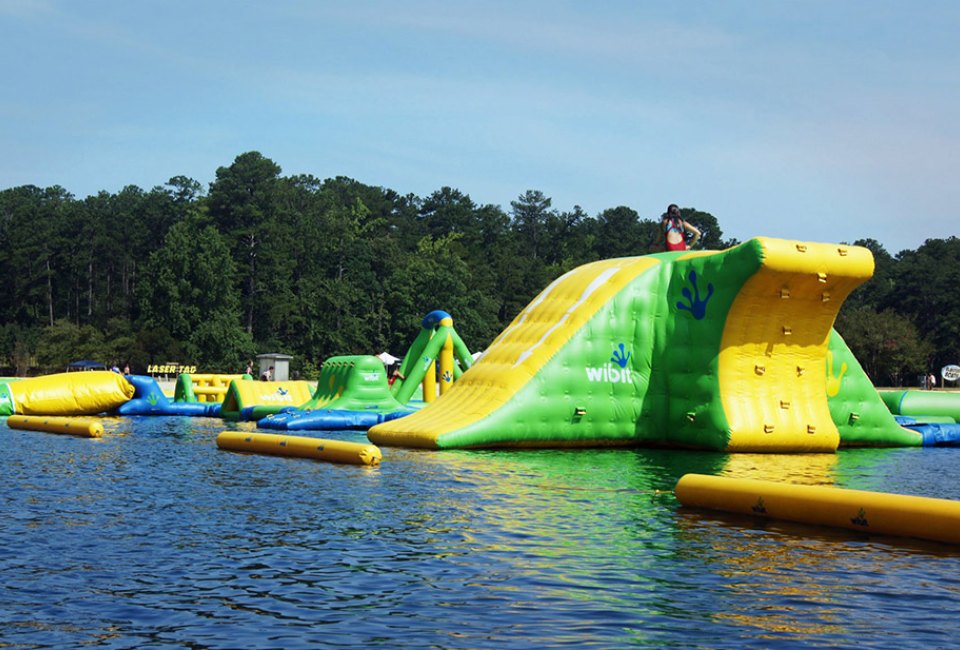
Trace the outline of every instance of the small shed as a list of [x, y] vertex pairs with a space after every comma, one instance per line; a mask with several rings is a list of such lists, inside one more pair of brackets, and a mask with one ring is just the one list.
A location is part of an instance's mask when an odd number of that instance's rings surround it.
[[271, 367], [273, 367], [272, 376], [272, 380], [277, 381], [285, 381], [289, 380], [289, 363], [293, 356], [279, 353], [257, 354], [258, 370], [257, 378], [262, 377], [265, 372]]

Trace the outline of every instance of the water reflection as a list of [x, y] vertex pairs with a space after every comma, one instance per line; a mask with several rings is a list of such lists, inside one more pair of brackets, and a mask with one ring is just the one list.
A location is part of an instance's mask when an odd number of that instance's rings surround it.
[[931, 586], [956, 594], [957, 581], [952, 578], [927, 583], [920, 577], [928, 571], [953, 571], [958, 565], [957, 553], [945, 545], [867, 537], [861, 534], [733, 515], [680, 511], [678, 519], [678, 539], [681, 553], [702, 563], [704, 582], [722, 588], [725, 597], [714, 601], [714, 618], [756, 628], [761, 638], [776, 639], [781, 633], [855, 638], [860, 634], [875, 634], [879, 628], [909, 635], [920, 633], [915, 607], [917, 599], [929, 599]]
[[713, 474], [741, 478], [763, 480], [806, 485], [833, 485], [835, 481], [835, 470], [839, 457], [835, 454], [749, 454], [730, 454], [725, 457], [722, 470]]
[[[15, 646], [64, 647], [98, 644], [114, 647], [315, 647], [319, 645], [458, 648], [645, 645], [735, 647], [757, 640], [851, 646], [867, 634], [903, 643], [937, 645], [933, 630], [951, 627], [945, 613], [960, 604], [957, 554], [919, 550], [848, 534], [815, 533], [776, 523], [679, 511], [672, 491], [680, 476], [692, 472], [865, 488], [955, 490], [952, 481], [934, 478], [956, 468], [955, 454], [897, 453], [921, 450], [866, 450], [833, 455], [777, 456], [655, 450], [488, 451], [428, 452], [385, 448], [381, 467], [348, 466], [216, 450], [214, 439], [219, 430], [249, 426], [199, 418], [117, 418], [99, 441], [0, 429], [6, 445], [0, 466], [7, 487], [0, 511], [0, 639]], [[362, 435], [343, 433], [322, 436], [362, 440]]]

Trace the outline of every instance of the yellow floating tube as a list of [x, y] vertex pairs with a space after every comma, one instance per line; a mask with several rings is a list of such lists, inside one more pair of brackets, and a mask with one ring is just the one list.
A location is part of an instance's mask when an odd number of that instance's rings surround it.
[[376, 465], [380, 463], [382, 456], [380, 449], [373, 445], [343, 441], [289, 435], [230, 431], [224, 431], [217, 436], [216, 443], [219, 448], [228, 450], [307, 458], [332, 462], [371, 465]]
[[[110, 371], [85, 371], [53, 374], [24, 379], [6, 384], [9, 395], [9, 410], [4, 414], [69, 416], [90, 415], [113, 410], [130, 400], [135, 395], [135, 388], [123, 375]], [[3, 412], [3, 403], [0, 399], [0, 412]]]
[[14, 415], [7, 418], [7, 426], [15, 429], [39, 431], [67, 434], [91, 438], [98, 438], [103, 435], [103, 425], [95, 419], [89, 418], [80, 418], [45, 416]]
[[678, 481], [674, 492], [682, 505], [793, 521], [801, 523], [845, 528], [875, 534], [911, 537], [949, 543], [960, 543], [960, 502], [941, 499], [864, 491], [822, 486], [807, 486], [750, 479], [738, 479], [692, 474], [687, 474]]

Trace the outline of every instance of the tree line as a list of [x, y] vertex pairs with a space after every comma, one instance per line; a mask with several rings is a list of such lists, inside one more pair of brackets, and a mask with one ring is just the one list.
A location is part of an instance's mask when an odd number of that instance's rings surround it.
[[[6, 288], [0, 307], [0, 374], [35, 374], [63, 370], [69, 361], [84, 358], [129, 365], [133, 372], [144, 372], [149, 365], [173, 362], [198, 366], [204, 372], [239, 373], [256, 353], [279, 352], [293, 355], [292, 368], [303, 377], [316, 377], [323, 360], [337, 354], [405, 353], [425, 313], [439, 308], [452, 313], [458, 331], [471, 349], [482, 350], [540, 290], [561, 274], [587, 261], [660, 251], [659, 214], [645, 219], [628, 206], [609, 208], [592, 217], [578, 207], [558, 211], [541, 191], [528, 190], [504, 209], [500, 205], [477, 204], [462, 191], [444, 186], [424, 198], [342, 177], [321, 180], [309, 175], [284, 176], [278, 164], [257, 152], [246, 152], [218, 170], [208, 188], [182, 175], [148, 191], [135, 186], [78, 200], [62, 187], [21, 186], [0, 191], [0, 274]], [[895, 382], [939, 364], [956, 362], [960, 306], [957, 260], [960, 241], [930, 240], [917, 250], [890, 256], [877, 241], [865, 240], [877, 259], [877, 273], [845, 306], [837, 326], [876, 381]], [[724, 238], [718, 220], [709, 213], [684, 207], [684, 217], [701, 230], [703, 248], [720, 249], [738, 243]]]

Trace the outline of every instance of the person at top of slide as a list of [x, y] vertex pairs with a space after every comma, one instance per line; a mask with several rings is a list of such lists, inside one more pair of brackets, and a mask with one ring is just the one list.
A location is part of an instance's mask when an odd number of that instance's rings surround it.
[[[696, 227], [683, 220], [679, 207], [675, 204], [669, 204], [667, 212], [662, 215], [661, 225], [664, 231], [664, 250], [671, 251], [682, 251], [692, 247], [699, 241], [701, 233]], [[686, 232], [693, 234], [689, 246], [686, 241]]]

